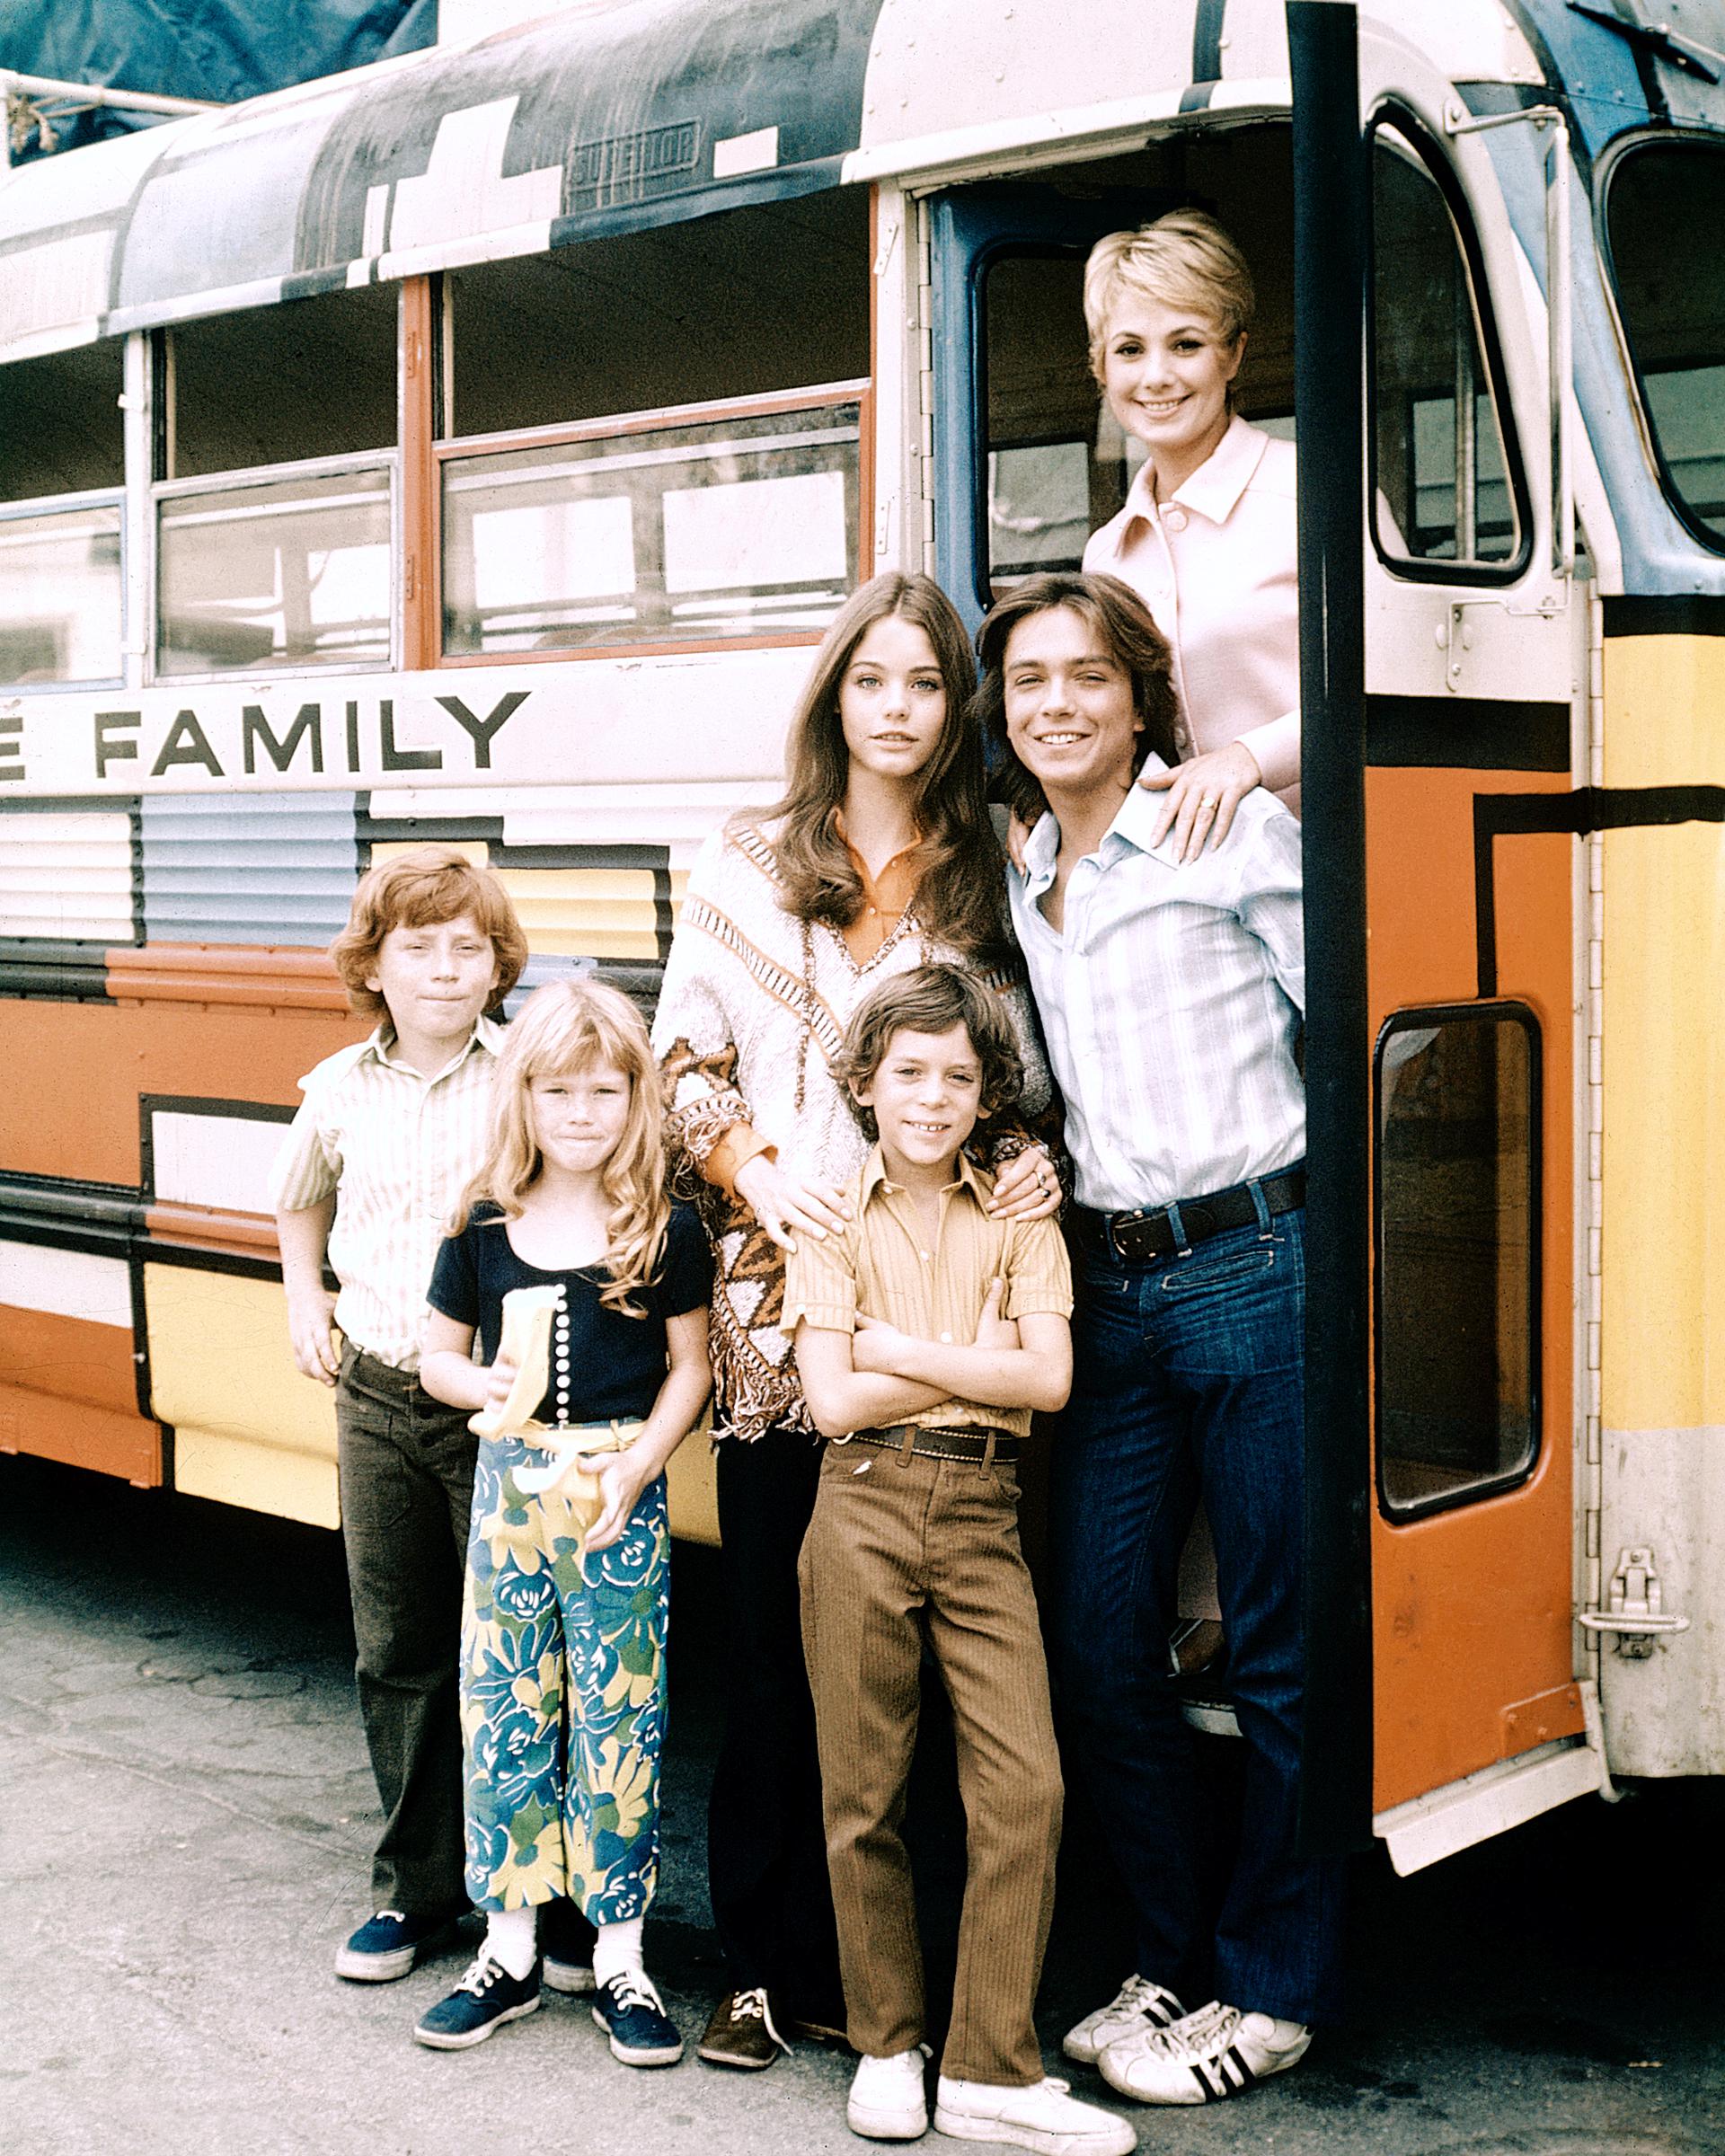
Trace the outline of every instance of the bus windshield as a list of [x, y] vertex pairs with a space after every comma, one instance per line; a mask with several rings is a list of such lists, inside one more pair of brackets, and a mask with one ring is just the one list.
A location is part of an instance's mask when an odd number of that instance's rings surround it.
[[1725, 547], [1725, 258], [1718, 239], [1725, 225], [1725, 147], [1685, 141], [1649, 146], [1625, 155], [1612, 175], [1606, 206], [1613, 270], [1619, 305], [1668, 490], [1696, 535], [1715, 547]]

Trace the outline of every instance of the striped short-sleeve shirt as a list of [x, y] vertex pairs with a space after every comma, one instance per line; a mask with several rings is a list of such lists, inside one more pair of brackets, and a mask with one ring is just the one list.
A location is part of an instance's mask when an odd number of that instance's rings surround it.
[[270, 1195], [277, 1210], [303, 1211], [334, 1194], [337, 1205], [327, 1254], [340, 1285], [335, 1320], [351, 1343], [396, 1368], [417, 1369], [434, 1262], [456, 1202], [485, 1155], [491, 1082], [503, 1030], [482, 1017], [464, 1048], [440, 1071], [429, 1078], [390, 1054], [394, 1035], [382, 1027], [368, 1038], [323, 1061], [300, 1082], [304, 1099], [275, 1164]]
[[[789, 1259], [783, 1324], [788, 1333], [801, 1321], [818, 1329], [854, 1333], [858, 1313], [880, 1318], [914, 1337], [963, 1346], [973, 1345], [984, 1303], [995, 1278], [1005, 1280], [1001, 1315], [1014, 1320], [1031, 1314], [1071, 1315], [1073, 1301], [1071, 1266], [1054, 1218], [1028, 1221], [995, 1218], [985, 1210], [994, 1180], [960, 1154], [957, 1180], [941, 1193], [937, 1233], [931, 1241], [910, 1194], [889, 1180], [878, 1144], [850, 1192], [853, 1219], [821, 1242], [802, 1235]], [[1027, 1436], [1032, 1412], [951, 1399], [905, 1419], [933, 1427], [986, 1427]]]
[[[1160, 800], [1134, 785], [1099, 846], [1071, 867], [1059, 930], [1051, 925], [1039, 903], [1055, 880], [1061, 832], [1053, 815], [1045, 815], [1027, 841], [1024, 870], [1009, 872], [1010, 906], [1066, 1111], [1066, 1133], [1082, 1204], [1106, 1212], [1160, 1206], [1208, 1195], [1288, 1167], [1305, 1155], [1305, 1092], [1294, 1050], [1305, 998], [1300, 825], [1271, 795], [1257, 788], [1242, 800], [1226, 841], [1181, 865], [1172, 835], [1151, 847]], [[1164, 769], [1153, 751], [1145, 768]]]

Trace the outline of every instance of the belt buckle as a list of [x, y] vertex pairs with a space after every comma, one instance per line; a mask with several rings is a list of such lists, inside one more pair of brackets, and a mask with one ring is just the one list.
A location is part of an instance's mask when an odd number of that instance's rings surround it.
[[1128, 1263], [1148, 1263], [1159, 1255], [1154, 1246], [1154, 1224], [1159, 1213], [1147, 1209], [1141, 1209], [1123, 1221], [1117, 1215], [1108, 1224], [1108, 1239], [1117, 1257]]

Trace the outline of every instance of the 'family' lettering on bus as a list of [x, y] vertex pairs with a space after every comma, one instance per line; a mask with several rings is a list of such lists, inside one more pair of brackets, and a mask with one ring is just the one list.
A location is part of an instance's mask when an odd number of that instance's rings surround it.
[[[284, 776], [296, 770], [322, 776], [327, 768], [323, 704], [301, 702], [291, 721], [278, 730], [264, 705], [251, 702], [240, 707], [237, 743], [234, 738], [232, 709], [206, 720], [190, 706], [178, 709], [146, 767], [149, 779], [194, 773], [217, 780], [271, 771]], [[379, 697], [368, 743], [359, 700], [344, 699], [338, 755], [345, 750], [345, 775], [359, 776], [370, 767], [387, 773], [440, 771], [446, 766], [442, 746], [404, 746], [397, 738], [395, 699]], [[482, 712], [456, 694], [438, 694], [431, 702], [458, 726], [471, 746], [472, 769], [491, 770], [493, 744], [507, 721], [528, 701], [531, 691], [511, 690]], [[93, 713], [93, 747], [96, 780], [108, 779], [111, 766], [143, 761], [137, 737], [146, 721], [142, 710], [111, 710]], [[22, 720], [0, 719], [0, 781], [24, 778]]]

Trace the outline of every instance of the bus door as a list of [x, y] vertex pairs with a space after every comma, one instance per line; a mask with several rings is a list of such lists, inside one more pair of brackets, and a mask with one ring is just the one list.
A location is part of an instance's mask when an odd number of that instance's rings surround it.
[[1098, 198], [1076, 199], [1052, 185], [983, 184], [937, 194], [924, 207], [930, 240], [935, 395], [934, 571], [973, 630], [995, 597], [1012, 581], [1037, 572], [1078, 567], [1088, 534], [1119, 508], [1129, 480], [1126, 442], [1099, 411], [1099, 394], [1089, 372], [1082, 302], [1083, 270], [1090, 247], [1108, 232], [1141, 223], [1174, 206], [1177, 196], [1151, 188], [1115, 182]]
[[1373, 1822], [1400, 1870], [1414, 1869], [1604, 1781], [1592, 1700], [1576, 1680], [1574, 1436], [1579, 1418], [1578, 1189], [1585, 1188], [1586, 1056], [1582, 851], [1563, 829], [1564, 797], [1588, 776], [1586, 605], [1575, 596], [1565, 467], [1549, 384], [1568, 375], [1536, 296], [1548, 264], [1519, 260], [1494, 174], [1493, 149], [1552, 190], [1554, 234], [1564, 181], [1531, 121], [1488, 149], [1448, 83], [1406, 49], [1362, 30], [1359, 56], [1367, 216], [1364, 584], [1366, 973], [1371, 1047], [1373, 1487], [1371, 1528]]
[[[922, 204], [931, 283], [922, 318], [932, 326], [933, 401], [933, 570], [973, 630], [990, 604], [1015, 581], [1041, 571], [1079, 569], [1087, 536], [1119, 509], [1143, 452], [1111, 420], [1090, 370], [1082, 301], [1084, 262], [1097, 239], [1192, 202], [1217, 213], [1246, 250], [1259, 289], [1259, 312], [1235, 402], [1248, 419], [1291, 435], [1293, 410], [1288, 129], [1281, 119], [1198, 143], [1156, 142], [1136, 153], [1065, 166], [1045, 181], [989, 182], [942, 191]], [[1188, 1718], [1208, 1729], [1234, 1727], [1231, 1710], [1209, 1699], [1199, 1671], [1220, 1640], [1208, 1524], [1199, 1515], [1181, 1571], [1181, 1665], [1195, 1671]], [[1026, 1460], [1025, 1541], [1035, 1562], [1041, 1519], [1039, 1455]]]

